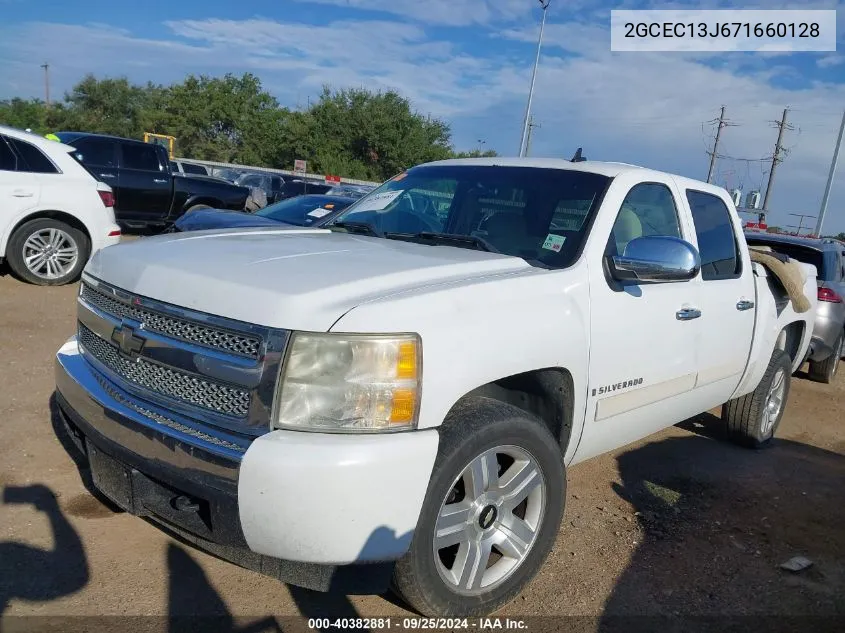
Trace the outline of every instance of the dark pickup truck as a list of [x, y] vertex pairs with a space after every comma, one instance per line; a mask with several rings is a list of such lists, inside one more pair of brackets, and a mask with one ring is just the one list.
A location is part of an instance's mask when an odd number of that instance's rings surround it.
[[63, 143], [73, 146], [77, 151], [74, 155], [96, 178], [111, 186], [115, 195], [115, 215], [119, 224], [129, 229], [164, 229], [188, 210], [207, 208], [243, 210], [250, 194], [249, 188], [230, 184], [220, 179], [204, 176], [172, 173], [169, 157], [164, 147], [131, 139], [77, 132], [60, 132], [55, 134]]

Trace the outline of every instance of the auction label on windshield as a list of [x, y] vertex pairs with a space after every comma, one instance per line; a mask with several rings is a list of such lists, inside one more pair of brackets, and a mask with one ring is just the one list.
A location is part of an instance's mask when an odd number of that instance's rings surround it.
[[313, 210], [306, 215], [317, 218], [321, 218], [330, 213], [331, 213], [331, 209], [327, 209], [322, 207], [318, 207]]
[[676, 51], [687, 52], [783, 52], [804, 51], [819, 52], [836, 51], [836, 10], [804, 9], [765, 10], [611, 10], [611, 50], [617, 52], [645, 51], [650, 52]]
[[542, 246], [543, 249], [550, 250], [556, 252], [560, 252], [565, 242], [566, 238], [562, 236], [554, 234], [548, 234], [546, 239]]
[[354, 211], [376, 211], [383, 210], [399, 196], [405, 191], [403, 190], [399, 190], [393, 191], [384, 192], [368, 196], [364, 199], [355, 207]]

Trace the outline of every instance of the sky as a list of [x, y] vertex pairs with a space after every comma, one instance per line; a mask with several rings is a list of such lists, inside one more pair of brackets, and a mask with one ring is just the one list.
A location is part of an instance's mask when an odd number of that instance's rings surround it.
[[[777, 168], [771, 194], [769, 224], [815, 226], [815, 218], [790, 215], [817, 216], [845, 103], [845, 0], [744, 0], [657, 1], [653, 0], [551, 0], [532, 110], [536, 121], [531, 150], [533, 156], [570, 157], [579, 146], [589, 159], [628, 162], [702, 179], [706, 177], [716, 119], [723, 104], [731, 125], [723, 129], [721, 144], [714, 179], [717, 184], [747, 192], [765, 187], [777, 133], [774, 123], [789, 106], [785, 159]], [[326, 85], [400, 91], [418, 111], [448, 121], [456, 149], [494, 149], [502, 155], [517, 155], [542, 11], [537, 0], [146, 0], [137, 3], [108, 0], [0, 0], [0, 97], [44, 97], [42, 62], [50, 64], [51, 94], [55, 99], [89, 72], [99, 77], [125, 76], [134, 82], [178, 83], [188, 74], [255, 73], [284, 106], [305, 107]], [[615, 8], [814, 8], [837, 9], [837, 53], [615, 53], [610, 51], [610, 9]], [[845, 232], [845, 158], [843, 154], [823, 232]]]

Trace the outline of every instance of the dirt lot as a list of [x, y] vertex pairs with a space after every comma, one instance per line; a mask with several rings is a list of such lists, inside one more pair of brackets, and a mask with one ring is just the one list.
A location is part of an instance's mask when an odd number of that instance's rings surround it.
[[[571, 468], [565, 519], [554, 552], [537, 579], [501, 615], [592, 616], [585, 630], [596, 629], [619, 615], [845, 616], [845, 371], [834, 386], [823, 386], [797, 376], [776, 445], [759, 453], [739, 449], [719, 440], [717, 419], [708, 413], [630, 447]], [[0, 511], [0, 607], [9, 630], [27, 623], [10, 615], [216, 615], [228, 628], [238, 616], [250, 621], [271, 616], [344, 616], [403, 615], [407, 613], [392, 597], [323, 595], [295, 589], [219, 560], [177, 542], [144, 520], [110, 511], [86, 491], [80, 471], [56, 436], [51, 420], [50, 398], [53, 388], [53, 353], [73, 331], [76, 287], [40, 288], [21, 284], [10, 276], [0, 276], [0, 401], [4, 415], [0, 485], [4, 490]], [[797, 574], [777, 567], [797, 554], [810, 558], [814, 566]], [[275, 630], [275, 622], [264, 620], [250, 630]], [[798, 620], [799, 629], [810, 628], [810, 620]]]

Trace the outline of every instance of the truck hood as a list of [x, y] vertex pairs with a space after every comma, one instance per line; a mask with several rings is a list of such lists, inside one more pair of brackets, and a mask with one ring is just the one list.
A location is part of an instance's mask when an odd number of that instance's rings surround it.
[[220, 316], [272, 327], [327, 332], [342, 315], [361, 303], [426, 286], [531, 269], [523, 259], [451, 246], [434, 246], [313, 229], [237, 229], [169, 234], [127, 242], [98, 251], [87, 265], [85, 273], [138, 295]]

